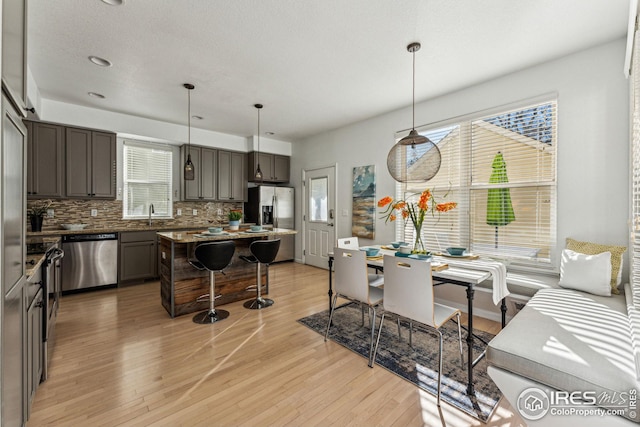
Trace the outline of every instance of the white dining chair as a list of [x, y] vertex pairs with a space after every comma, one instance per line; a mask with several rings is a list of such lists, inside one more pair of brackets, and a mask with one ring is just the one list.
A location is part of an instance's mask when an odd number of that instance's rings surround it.
[[355, 249], [355, 250], [359, 249], [359, 246], [358, 237], [349, 237], [347, 238], [339, 238], [337, 241], [337, 246], [338, 248], [349, 249]]
[[[346, 238], [339, 238], [337, 241], [337, 247], [347, 249], [359, 249], [359, 244], [358, 237], [350, 237]], [[370, 268], [375, 271], [376, 274], [380, 274], [381, 268], [375, 266]]]
[[373, 363], [376, 356], [385, 316], [389, 314], [393, 314], [408, 321], [412, 324], [428, 326], [436, 331], [439, 336], [439, 360], [437, 394], [437, 405], [440, 406], [440, 390], [443, 361], [442, 352], [443, 339], [440, 327], [449, 320], [456, 318], [458, 329], [460, 354], [462, 366], [464, 367], [460, 318], [460, 310], [437, 303], [435, 301], [431, 268], [431, 263], [417, 259], [401, 258], [385, 255], [383, 261], [385, 276], [383, 311], [377, 338], [372, 358]]
[[335, 294], [332, 301], [330, 314], [324, 339], [327, 340], [336, 306], [338, 297], [339, 297], [365, 305], [369, 308], [371, 331], [369, 358], [369, 366], [373, 367], [373, 346], [375, 334], [376, 312], [376, 307], [383, 301], [383, 290], [379, 287], [384, 284], [383, 275], [371, 274], [367, 273], [366, 253], [357, 249], [345, 249], [336, 247], [334, 250], [335, 288]]

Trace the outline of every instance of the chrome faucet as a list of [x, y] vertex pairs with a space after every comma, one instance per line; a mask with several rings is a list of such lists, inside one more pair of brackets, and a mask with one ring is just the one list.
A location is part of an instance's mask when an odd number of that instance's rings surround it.
[[155, 212], [154, 207], [155, 206], [151, 203], [149, 207], [149, 213], [148, 211], [149, 219], [149, 227], [153, 226], [152, 225], [152, 214], [156, 213]]

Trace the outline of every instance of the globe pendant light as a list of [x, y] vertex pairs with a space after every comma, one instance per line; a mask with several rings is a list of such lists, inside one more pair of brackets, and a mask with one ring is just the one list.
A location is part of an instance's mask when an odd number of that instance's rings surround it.
[[259, 161], [260, 159], [260, 144], [259, 146], [260, 140], [260, 111], [263, 107], [263, 105], [261, 104], [256, 104], [253, 106], [257, 109], [258, 113], [258, 118], [257, 141], [257, 153], [256, 157], [257, 161], [257, 167], [254, 175], [256, 180], [258, 180], [262, 181], [263, 177], [262, 171], [261, 170]]
[[193, 84], [186, 83], [183, 85], [188, 91], [188, 150], [187, 159], [184, 166], [184, 180], [195, 180], [195, 171], [194, 166], [191, 159], [190, 152], [190, 123], [191, 119], [190, 106], [191, 106], [190, 97], [191, 90], [195, 88]]
[[425, 182], [436, 176], [441, 164], [441, 156], [440, 151], [436, 145], [426, 137], [419, 134], [415, 129], [415, 52], [419, 50], [421, 46], [419, 42], [408, 44], [407, 49], [413, 56], [413, 73], [412, 106], [413, 113], [412, 128], [408, 135], [398, 141], [388, 153], [387, 164], [389, 172], [396, 181], [401, 182]]

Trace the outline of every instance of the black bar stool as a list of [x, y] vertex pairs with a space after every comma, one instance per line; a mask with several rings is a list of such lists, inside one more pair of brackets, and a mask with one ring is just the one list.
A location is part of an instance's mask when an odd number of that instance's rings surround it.
[[267, 268], [267, 285], [269, 281], [268, 276], [268, 270], [269, 264], [273, 262], [278, 252], [280, 244], [280, 239], [275, 239], [273, 240], [257, 240], [251, 243], [250, 246], [251, 256], [242, 256], [239, 258], [251, 263], [256, 263], [256, 277], [257, 297], [244, 303], [244, 308], [255, 309], [261, 309], [273, 305], [274, 301], [270, 299], [261, 298], [261, 265], [264, 264]]
[[[209, 271], [209, 282], [210, 288], [209, 295], [209, 310], [198, 313], [193, 318], [193, 322], [201, 324], [210, 324], [229, 317], [229, 312], [225, 310], [216, 310], [214, 302], [216, 298], [215, 293], [215, 272], [220, 272], [224, 274], [222, 270], [230, 264], [235, 251], [235, 243], [232, 241], [209, 242], [198, 245], [195, 250], [195, 256], [198, 261], [189, 261], [196, 269]], [[205, 295], [197, 299], [201, 300]]]

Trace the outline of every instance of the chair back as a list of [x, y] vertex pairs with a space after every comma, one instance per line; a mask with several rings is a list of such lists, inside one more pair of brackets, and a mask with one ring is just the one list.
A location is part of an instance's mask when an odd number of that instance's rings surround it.
[[349, 237], [347, 238], [339, 238], [337, 242], [337, 246], [338, 248], [349, 249], [355, 249], [355, 250], [359, 249], [359, 246], [358, 237]]
[[253, 241], [250, 245], [250, 251], [256, 258], [259, 262], [264, 264], [268, 264], [272, 263], [275, 259], [277, 255], [280, 245], [280, 239], [275, 239], [271, 240], [259, 240]]
[[214, 271], [220, 271], [227, 267], [230, 263], [235, 251], [235, 243], [232, 241], [216, 241], [203, 243], [197, 246], [194, 253], [196, 258], [207, 270]]
[[346, 249], [335, 247], [334, 252], [335, 286], [335, 292], [363, 302], [369, 302], [369, 284], [365, 251]]
[[434, 316], [434, 298], [431, 263], [416, 259], [396, 257], [385, 255], [383, 261], [385, 282], [384, 283], [384, 296], [383, 305], [386, 310], [427, 325], [435, 327]]

